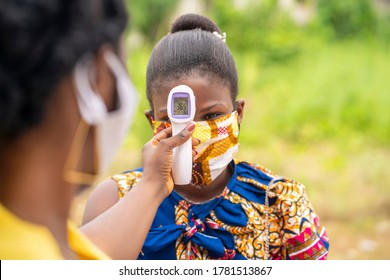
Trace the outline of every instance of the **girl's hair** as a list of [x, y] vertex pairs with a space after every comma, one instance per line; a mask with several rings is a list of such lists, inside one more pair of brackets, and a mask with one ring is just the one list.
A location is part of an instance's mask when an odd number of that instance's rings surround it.
[[185, 78], [194, 73], [198, 74], [204, 77], [215, 79], [220, 82], [230, 87], [233, 102], [238, 94], [238, 81], [236, 67], [231, 53], [226, 44], [216, 33], [221, 35], [221, 31], [213, 21], [206, 17], [195, 14], [187, 14], [178, 18], [172, 25], [170, 33], [160, 40], [153, 50], [147, 68], [147, 95], [149, 102], [152, 108], [152, 94], [156, 93], [164, 82]]
[[127, 15], [124, 0], [2, 0], [0, 7], [0, 137], [0, 142], [9, 141], [26, 130], [36, 125], [42, 120], [47, 101], [60, 81], [65, 77], [70, 74], [79, 58], [85, 53], [96, 53], [104, 43], [110, 43], [116, 45], [127, 23]]

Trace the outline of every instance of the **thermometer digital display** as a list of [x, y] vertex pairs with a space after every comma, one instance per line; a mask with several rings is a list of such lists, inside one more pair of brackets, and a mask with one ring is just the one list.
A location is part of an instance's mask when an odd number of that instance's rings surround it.
[[[185, 128], [194, 119], [195, 113], [195, 97], [191, 88], [185, 85], [179, 85], [171, 90], [168, 97], [167, 107], [167, 111], [172, 127], [172, 134], [175, 135]], [[174, 183], [178, 185], [185, 185], [191, 183], [192, 171], [192, 141], [191, 138], [183, 144], [173, 150], [173, 155], [172, 172]]]
[[183, 116], [187, 117], [189, 115], [188, 108], [188, 97], [174, 97], [174, 116], [178, 117]]

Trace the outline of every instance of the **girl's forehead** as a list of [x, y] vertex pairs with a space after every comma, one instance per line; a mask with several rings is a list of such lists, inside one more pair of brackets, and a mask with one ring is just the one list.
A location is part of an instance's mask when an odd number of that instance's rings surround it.
[[179, 85], [186, 85], [190, 87], [193, 91], [196, 99], [196, 105], [199, 106], [205, 103], [215, 102], [222, 103], [233, 104], [233, 102], [230, 88], [228, 84], [223, 82], [219, 79], [214, 79], [200, 76], [196, 75], [188, 78], [169, 81], [160, 84], [160, 88], [153, 92], [152, 97], [153, 104], [155, 108], [166, 107], [168, 96], [171, 89]]

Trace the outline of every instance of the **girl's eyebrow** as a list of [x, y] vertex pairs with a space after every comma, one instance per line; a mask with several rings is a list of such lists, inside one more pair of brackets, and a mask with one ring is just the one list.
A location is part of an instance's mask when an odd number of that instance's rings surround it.
[[[225, 104], [221, 103], [217, 103], [213, 104], [209, 106], [203, 108], [198, 111], [201, 113], [206, 112], [211, 110], [216, 107], [220, 107], [219, 106], [225, 107]], [[167, 114], [167, 110], [166, 108], [162, 108], [158, 110], [158, 113], [161, 114]]]
[[223, 103], [217, 103], [213, 104], [209, 106], [205, 107], [198, 111], [201, 113], [209, 111], [214, 108], [217, 107], [221, 106], [224, 107], [225, 107]]
[[162, 108], [158, 110], [159, 113], [164, 114], [164, 113], [167, 114], [167, 109], [166, 108]]

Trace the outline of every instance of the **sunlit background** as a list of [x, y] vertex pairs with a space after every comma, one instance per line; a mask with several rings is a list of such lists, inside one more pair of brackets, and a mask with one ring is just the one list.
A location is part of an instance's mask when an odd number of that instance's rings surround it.
[[[131, 19], [126, 36], [129, 72], [139, 92], [140, 102], [132, 128], [111, 169], [102, 179], [112, 174], [141, 166], [141, 148], [153, 135], [143, 112], [149, 108], [145, 95], [145, 75], [147, 62], [152, 48], [169, 30], [171, 24], [176, 17], [187, 12], [204, 14], [212, 18], [227, 35], [227, 43], [233, 53], [239, 73], [239, 97], [246, 100], [245, 112], [240, 134], [240, 150], [237, 158], [262, 164], [277, 173], [294, 179], [306, 185], [309, 197], [327, 230], [331, 243], [329, 259], [390, 259], [390, 27], [390, 0], [256, 0], [146, 0], [142, 1], [128, 1]], [[72, 218], [80, 224], [85, 201], [93, 188], [77, 198], [72, 211]]]

